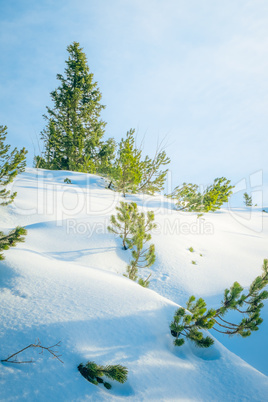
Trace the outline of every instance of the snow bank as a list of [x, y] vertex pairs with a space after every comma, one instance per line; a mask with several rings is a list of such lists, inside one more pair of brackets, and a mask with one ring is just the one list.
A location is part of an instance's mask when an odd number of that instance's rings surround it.
[[[64, 365], [47, 354], [29, 349], [21, 358], [36, 360], [31, 364], [0, 364], [0, 399], [7, 401], [83, 401], [108, 401], [115, 400], [148, 401], [202, 400], [207, 401], [263, 401], [267, 399], [268, 386], [267, 353], [266, 343], [268, 315], [265, 308], [266, 320], [258, 333], [247, 339], [231, 339], [235, 346], [230, 348], [252, 364], [255, 369], [216, 340], [212, 348], [203, 351], [188, 343], [176, 349], [169, 331], [169, 324], [178, 305], [183, 305], [191, 293], [207, 298], [212, 305], [218, 303], [223, 289], [237, 280], [244, 286], [248, 286], [253, 278], [261, 272], [262, 260], [267, 257], [268, 217], [257, 210], [249, 216], [249, 210], [230, 211], [226, 210], [206, 215], [204, 220], [197, 219], [195, 214], [181, 213], [173, 210], [173, 202], [161, 197], [127, 196], [126, 200], [135, 202], [145, 210], [154, 210], [158, 226], [153, 235], [158, 260], [152, 268], [141, 273], [144, 277], [152, 272], [150, 289], [145, 289], [123, 276], [130, 254], [122, 249], [119, 239], [107, 232], [107, 224], [119, 201], [124, 199], [119, 195], [105, 188], [105, 181], [97, 176], [71, 172], [28, 169], [15, 181], [14, 188], [19, 192], [14, 204], [1, 209], [1, 222], [6, 230], [18, 225], [26, 226], [28, 232], [26, 242], [7, 252], [5, 261], [0, 263], [0, 297], [1, 309], [0, 332], [1, 341], [0, 358], [4, 358], [39, 339], [45, 347], [61, 342], [59, 349]], [[77, 365], [92, 359], [99, 364], [122, 364], [128, 367], [129, 375], [126, 384], [114, 383], [110, 391], [87, 382], [77, 370]], [[66, 177], [71, 178], [72, 184], [63, 184]], [[194, 252], [188, 250], [193, 246]]]

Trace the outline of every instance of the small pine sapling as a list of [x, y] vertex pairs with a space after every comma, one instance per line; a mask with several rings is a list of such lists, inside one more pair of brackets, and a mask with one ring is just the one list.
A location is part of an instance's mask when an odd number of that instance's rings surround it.
[[132, 238], [134, 234], [135, 229], [134, 229], [137, 219], [138, 213], [137, 204], [134, 202], [130, 203], [124, 202], [120, 202], [120, 206], [115, 208], [118, 212], [116, 216], [112, 215], [110, 219], [111, 225], [107, 228], [109, 232], [119, 235], [122, 240], [123, 244], [123, 248], [126, 250], [132, 247]]
[[[224, 299], [218, 309], [211, 309], [207, 311], [207, 307], [205, 301], [201, 298], [196, 301], [194, 296], [191, 296], [185, 308], [179, 308], [176, 312], [173, 320], [170, 325], [171, 335], [176, 338], [174, 342], [175, 346], [180, 346], [184, 344], [184, 338], [189, 339], [195, 343], [199, 347], [210, 347], [214, 342], [212, 338], [203, 334], [202, 330], [206, 330], [213, 329], [220, 333], [230, 335], [239, 335], [242, 337], [249, 337], [253, 331], [257, 331], [263, 320], [260, 316], [260, 312], [264, 305], [263, 301], [268, 298], [268, 291], [262, 289], [268, 285], [268, 259], [264, 259], [262, 275], [258, 276], [252, 283], [247, 293], [243, 293], [244, 290], [238, 282], [235, 282], [230, 289], [226, 289], [224, 293]], [[224, 317], [231, 309], [243, 315], [243, 317], [239, 323], [235, 323], [228, 321]]]
[[[15, 192], [11, 193], [11, 191], [6, 189], [5, 187], [12, 182], [17, 175], [25, 170], [26, 160], [26, 156], [27, 152], [24, 147], [22, 150], [18, 151], [17, 148], [10, 152], [10, 145], [6, 145], [5, 142], [7, 134], [7, 127], [0, 126], [0, 205], [5, 206], [12, 203], [17, 193]], [[5, 234], [0, 230], [0, 252], [8, 249], [15, 246], [19, 242], [23, 242], [24, 240], [23, 236], [26, 234], [26, 229], [20, 227], [16, 227], [7, 234]], [[3, 253], [0, 253], [0, 260], [4, 259]]]
[[214, 309], [206, 312], [206, 304], [202, 298], [198, 299], [195, 303], [195, 297], [192, 295], [187, 303], [186, 308], [179, 308], [174, 315], [174, 319], [170, 326], [171, 335], [176, 338], [174, 342], [174, 346], [180, 346], [184, 344], [184, 337], [193, 341], [197, 346], [202, 347], [210, 347], [213, 343], [213, 339], [209, 337], [204, 337], [204, 336], [201, 330], [204, 329], [209, 329], [213, 327], [214, 323], [213, 317], [215, 313]]
[[[155, 246], [152, 244], [148, 246], [150, 247], [144, 248], [144, 246], [147, 242], [151, 240], [151, 236], [150, 232], [157, 226], [154, 222], [154, 214], [152, 211], [147, 211], [147, 219], [144, 213], [137, 215], [137, 219], [135, 227], [135, 231], [134, 235], [132, 239], [132, 259], [127, 267], [128, 277], [135, 282], [138, 278], [137, 274], [139, 268], [148, 268], [154, 264], [155, 260]], [[146, 283], [146, 287], [148, 287], [149, 283], [147, 277]], [[139, 283], [142, 284], [142, 282]]]
[[68, 177], [64, 179], [64, 183], [69, 184], [71, 184], [72, 183], [70, 179]]
[[194, 252], [193, 246], [192, 248], [191, 246], [188, 250], [191, 252]]
[[[12, 230], [7, 234], [6, 235], [2, 232], [0, 230], [0, 251], [8, 250], [10, 247], [14, 247], [17, 243], [26, 241], [25, 240], [23, 236], [27, 234], [27, 232], [25, 228], [20, 227], [16, 227], [16, 228]], [[4, 255], [0, 253], [0, 260], [4, 260]]]
[[138, 284], [146, 288], [150, 287], [149, 286], [149, 282], [150, 284], [149, 280], [151, 276], [151, 275], [150, 273], [146, 279], [139, 278], [138, 280]]
[[197, 265], [197, 262], [193, 260], [192, 261], [191, 263], [194, 265]]
[[94, 361], [90, 361], [85, 364], [79, 364], [78, 369], [82, 376], [94, 385], [103, 384], [106, 389], [111, 389], [111, 384], [103, 380], [104, 376], [112, 380], [122, 383], [126, 382], [127, 380], [128, 371], [126, 367], [121, 365], [109, 365], [105, 366], [97, 365]]
[[24, 148], [19, 151], [16, 148], [10, 152], [10, 145], [5, 144], [7, 133], [7, 127], [0, 125], [0, 205], [4, 206], [12, 203], [16, 195], [16, 192], [12, 193], [5, 187], [12, 182], [17, 175], [25, 170], [26, 162], [26, 156], [27, 152]]
[[170, 160], [163, 149], [158, 147], [153, 158], [151, 158], [147, 155], [143, 161], [142, 158], [142, 149], [136, 147], [134, 135], [135, 131], [134, 129], [130, 129], [127, 133], [126, 138], [121, 140], [118, 147], [117, 156], [114, 161], [113, 165], [107, 172], [107, 176], [111, 179], [108, 188], [115, 188], [116, 191], [122, 192], [125, 198], [126, 193], [134, 193], [141, 192], [151, 194], [163, 190], [168, 170], [161, 170], [162, 166], [165, 166], [170, 163]]
[[141, 180], [142, 175], [141, 168], [141, 151], [135, 147], [135, 141], [134, 134], [135, 130], [131, 129], [128, 133], [127, 131], [126, 139], [122, 139], [119, 145], [118, 154], [113, 167], [110, 172], [111, 180], [117, 191], [121, 192], [125, 198], [127, 192], [135, 193], [139, 184]]
[[170, 158], [166, 154], [165, 150], [157, 150], [153, 159], [149, 158], [149, 156], [146, 156], [144, 161], [141, 162], [141, 166], [142, 176], [141, 181], [137, 190], [137, 192], [142, 192], [153, 195], [155, 192], [159, 192], [163, 190], [166, 177], [167, 173], [168, 173], [168, 169], [161, 171], [161, 167], [166, 165], [170, 163]]
[[252, 197], [250, 196], [249, 195], [246, 191], [243, 196], [244, 196], [244, 202], [246, 206], [252, 207], [253, 203], [252, 205]]
[[183, 183], [182, 187], [177, 186], [174, 190], [168, 197], [172, 198], [176, 200], [176, 205], [179, 210], [183, 210], [193, 212], [198, 212], [198, 217], [202, 216], [202, 214], [210, 211], [214, 211], [219, 210], [223, 203], [228, 201], [234, 187], [230, 184], [230, 180], [228, 180], [224, 177], [220, 178], [216, 178], [213, 184], [209, 186], [201, 193], [198, 189], [198, 185], [190, 183]]
[[204, 207], [203, 212], [215, 211], [219, 209], [220, 209], [223, 203], [227, 202], [232, 193], [232, 189], [235, 187], [231, 185], [231, 181], [226, 179], [225, 177], [220, 177], [222, 178], [216, 178], [213, 183], [212, 185], [208, 186], [204, 192], [203, 197], [203, 203]]
[[179, 186], [176, 187], [171, 194], [168, 195], [168, 197], [176, 200], [176, 205], [179, 210], [194, 211], [202, 211], [202, 195], [198, 190], [198, 186], [195, 184], [190, 183], [188, 184], [184, 182], [181, 187]]

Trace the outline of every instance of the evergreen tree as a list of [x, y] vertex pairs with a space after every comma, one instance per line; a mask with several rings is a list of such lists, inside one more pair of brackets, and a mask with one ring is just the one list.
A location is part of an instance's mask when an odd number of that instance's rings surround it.
[[104, 376], [108, 378], [116, 381], [120, 383], [123, 383], [127, 381], [128, 370], [125, 366], [119, 365], [110, 365], [104, 366], [98, 365], [94, 362], [90, 361], [85, 364], [79, 364], [78, 369], [82, 376], [95, 385], [103, 384], [106, 389], [111, 389], [111, 384], [107, 382], [102, 379]]
[[252, 197], [250, 196], [249, 195], [246, 191], [244, 194], [244, 201], [245, 205], [251, 207], [253, 205], [252, 202]]
[[153, 159], [152, 159], [147, 156], [142, 161], [142, 151], [135, 146], [135, 141], [134, 136], [135, 130], [131, 129], [127, 134], [126, 138], [121, 140], [114, 165], [110, 172], [109, 176], [111, 180], [109, 187], [110, 188], [112, 184], [116, 190], [122, 192], [124, 196], [129, 192], [132, 193], [143, 192], [149, 194], [153, 194], [162, 190], [163, 189], [168, 169], [162, 171], [161, 167], [170, 163], [170, 159], [166, 155], [165, 151], [161, 150], [157, 150]]
[[47, 122], [47, 124], [41, 135], [45, 145], [45, 150], [44, 155], [37, 157], [35, 160], [39, 167], [44, 167], [50, 169], [57, 169], [76, 170], [88, 172], [95, 172], [100, 150], [104, 147], [100, 140], [103, 136], [105, 123], [100, 118], [100, 113], [104, 107], [101, 103], [101, 94], [97, 86], [97, 82], [94, 82], [92, 73], [90, 73], [85, 53], [84, 53], [78, 42], [74, 42], [66, 48], [70, 56], [66, 62], [65, 75], [58, 74], [57, 77], [60, 83], [59, 87], [50, 94], [53, 102], [53, 108], [47, 107], [47, 115], [44, 116]]
[[[5, 206], [12, 203], [17, 193], [15, 192], [11, 193], [10, 190], [6, 190], [6, 186], [12, 182], [17, 175], [19, 173], [25, 170], [26, 160], [26, 155], [27, 151], [24, 148], [19, 151], [16, 148], [10, 151], [10, 145], [5, 144], [7, 133], [7, 126], [0, 126], [0, 195], [0, 205]], [[4, 256], [1, 252], [15, 246], [16, 243], [24, 241], [24, 238], [22, 236], [26, 234], [26, 229], [18, 227], [13, 230], [11, 230], [8, 234], [4, 234], [4, 232], [0, 231], [0, 260], [4, 260]]]
[[102, 175], [102, 176], [106, 176], [109, 177], [113, 168], [114, 164], [115, 155], [116, 149], [116, 143], [114, 139], [113, 138], [109, 138], [108, 140], [104, 142], [100, 142], [100, 149], [98, 155], [98, 157], [95, 162], [96, 168], [96, 172]]
[[[20, 227], [16, 227], [16, 228], [12, 230], [7, 234], [5, 235], [1, 230], [0, 233], [0, 251], [8, 250], [10, 247], [14, 247], [17, 243], [22, 242], [25, 240], [23, 236], [27, 234], [27, 232], [25, 228]], [[1, 252], [0, 255], [0, 260], [4, 260], [4, 256]]]
[[122, 192], [124, 197], [127, 192], [135, 193], [142, 178], [141, 165], [141, 150], [138, 150], [135, 146], [134, 131], [132, 128], [127, 134], [125, 139], [122, 138], [119, 144], [119, 148], [117, 157], [115, 161], [115, 166], [111, 173], [113, 183], [117, 191]]
[[214, 211], [219, 210], [223, 203], [228, 201], [234, 187], [230, 184], [230, 180], [228, 180], [224, 177], [220, 178], [216, 178], [213, 184], [207, 187], [203, 193], [198, 190], [198, 185], [190, 183], [183, 183], [182, 187], [177, 186], [174, 190], [168, 197], [175, 199], [177, 207], [180, 210], [199, 212], [203, 213], [204, 212]]
[[[247, 293], [243, 293], [244, 290], [238, 282], [235, 282], [230, 289], [226, 289], [224, 293], [224, 297], [220, 308], [207, 310], [206, 304], [204, 300], [200, 298], [195, 303], [195, 297], [191, 295], [185, 309], [180, 307], [176, 312], [174, 318], [170, 326], [172, 336], [176, 338], [174, 342], [175, 346], [181, 346], [184, 342], [185, 337], [195, 342], [198, 347], [210, 347], [214, 342], [212, 338], [203, 334], [202, 330], [213, 329], [220, 333], [231, 335], [239, 335], [243, 337], [247, 337], [251, 335], [252, 331], [257, 331], [263, 320], [260, 316], [260, 312], [264, 305], [263, 301], [268, 298], [268, 291], [262, 289], [268, 285], [268, 259], [265, 258], [262, 269], [262, 275], [258, 276], [251, 284]], [[234, 323], [223, 318], [231, 309], [243, 315], [243, 317], [239, 323]]]
[[[137, 204], [134, 202], [130, 203], [124, 202], [120, 202], [120, 206], [115, 208], [118, 212], [116, 216], [112, 215], [110, 219], [112, 225], [108, 227], [108, 231], [120, 236], [123, 242], [123, 247], [125, 250], [132, 249], [132, 259], [127, 267], [128, 277], [135, 282], [138, 278], [138, 268], [149, 268], [155, 261], [155, 246], [150, 244], [147, 248], [143, 248], [147, 242], [151, 240], [151, 231], [157, 226], [154, 222], [154, 215], [153, 211], [148, 211], [146, 215], [138, 212]], [[151, 275], [146, 279], [139, 278], [138, 283], [145, 287], [149, 287], [149, 279]]]
[[207, 187], [204, 193], [203, 198], [204, 212], [213, 211], [220, 209], [220, 208], [224, 202], [227, 202], [232, 193], [232, 189], [235, 187], [230, 184], [232, 182], [224, 177], [220, 177], [222, 178], [217, 178], [215, 179], [213, 184]]
[[123, 248], [126, 250], [132, 247], [133, 240], [132, 239], [135, 232], [135, 228], [138, 214], [137, 204], [134, 202], [130, 203], [124, 202], [120, 202], [120, 206], [115, 208], [118, 212], [116, 216], [112, 215], [110, 219], [112, 225], [107, 227], [108, 231], [120, 236], [122, 240], [123, 244]]
[[202, 199], [202, 195], [198, 190], [198, 186], [195, 184], [190, 183], [188, 184], [184, 182], [182, 186], [182, 187], [177, 186], [173, 191], [168, 197], [169, 197], [176, 200], [176, 205], [179, 210], [194, 211], [198, 211], [198, 212], [202, 211], [203, 206]]
[[[144, 213], [137, 214], [137, 219], [135, 225], [135, 231], [132, 240], [132, 259], [127, 267], [128, 277], [135, 282], [138, 278], [137, 274], [139, 268], [148, 268], [154, 264], [155, 260], [155, 246], [152, 244], [145, 248], [144, 247], [147, 242], [151, 240], [151, 232], [157, 225], [153, 223], [154, 219], [154, 214], [152, 211], [148, 211], [146, 217]], [[143, 286], [148, 287], [149, 284], [148, 277], [145, 282], [140, 278], [139, 283]]]
[[149, 158], [149, 156], [146, 156], [145, 159], [141, 164], [141, 173], [142, 171], [141, 181], [137, 190], [137, 192], [142, 192], [153, 195], [156, 192], [163, 190], [166, 177], [168, 170], [160, 171], [161, 167], [170, 163], [170, 158], [167, 157], [166, 153], [163, 149], [162, 151], [157, 151], [153, 159]]
[[18, 173], [24, 171], [26, 163], [26, 156], [27, 152], [24, 148], [19, 151], [16, 148], [10, 151], [10, 145], [5, 144], [7, 133], [7, 127], [1, 125], [0, 128], [0, 205], [8, 205], [15, 199], [16, 193], [12, 193], [5, 187], [12, 182]]

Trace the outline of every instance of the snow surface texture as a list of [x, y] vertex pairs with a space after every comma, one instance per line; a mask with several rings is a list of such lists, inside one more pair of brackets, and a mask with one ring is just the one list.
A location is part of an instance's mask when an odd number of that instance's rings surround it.
[[[6, 252], [6, 260], [0, 263], [0, 297], [1, 309], [0, 332], [0, 360], [40, 339], [42, 346], [49, 346], [61, 341], [60, 352], [63, 365], [46, 352], [40, 355], [37, 350], [30, 349], [17, 357], [24, 360], [33, 358], [35, 362], [31, 364], [0, 363], [0, 400], [7, 401], [110, 401], [116, 400], [146, 401], [266, 401], [268, 393], [268, 354], [267, 349], [268, 309], [266, 304], [263, 314], [264, 321], [259, 330], [247, 339], [218, 337], [232, 352], [216, 339], [213, 347], [202, 351], [189, 342], [179, 348], [174, 348], [169, 326], [178, 305], [183, 305], [191, 294], [204, 297], [210, 307], [218, 306], [224, 289], [237, 281], [246, 288], [260, 272], [263, 259], [267, 257], [268, 215], [256, 209], [227, 210], [206, 214], [203, 219], [197, 219], [196, 214], [175, 211], [172, 201], [159, 196], [152, 197], [139, 195], [123, 197], [105, 188], [106, 182], [98, 176], [62, 171], [54, 172], [29, 168], [15, 180], [13, 187], [18, 193], [15, 203], [7, 207], [1, 207], [1, 228], [7, 231], [18, 225], [25, 226], [28, 232], [25, 242]], [[150, 289], [145, 289], [123, 276], [130, 258], [130, 251], [123, 250], [120, 239], [107, 232], [109, 220], [120, 200], [137, 202], [140, 209], [154, 211], [158, 227], [154, 231], [152, 240], [156, 248], [156, 262], [153, 267], [140, 273], [144, 278], [152, 271]], [[111, 391], [87, 382], [77, 370], [78, 364], [90, 360], [102, 364], [123, 364], [129, 369], [128, 381], [124, 384], [113, 382]], [[73, 184], [63, 184], [67, 176]]]

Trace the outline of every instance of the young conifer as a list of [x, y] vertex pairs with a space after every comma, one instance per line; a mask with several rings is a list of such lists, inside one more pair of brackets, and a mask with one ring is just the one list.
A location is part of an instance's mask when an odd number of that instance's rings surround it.
[[138, 186], [141, 180], [142, 175], [141, 168], [141, 150], [138, 150], [135, 146], [134, 130], [132, 128], [127, 134], [125, 139], [122, 138], [119, 144], [119, 148], [117, 157], [115, 163], [114, 169], [112, 171], [112, 180], [115, 187], [117, 191], [122, 192], [125, 198], [126, 192], [136, 192]]
[[144, 161], [142, 161], [141, 166], [141, 173], [142, 171], [141, 181], [138, 187], [137, 192], [142, 192], [153, 195], [156, 192], [160, 192], [164, 187], [165, 182], [168, 169], [161, 171], [161, 167], [166, 165], [170, 163], [170, 158], [167, 157], [166, 153], [163, 149], [162, 151], [157, 151], [153, 159], [149, 158], [149, 156], [146, 156]]
[[[262, 274], [255, 279], [250, 286], [248, 292], [243, 293], [244, 290], [238, 282], [235, 282], [230, 289], [226, 289], [224, 293], [224, 298], [221, 306], [217, 310], [213, 309], [208, 310], [204, 300], [200, 298], [195, 303], [195, 297], [191, 296], [185, 308], [179, 308], [176, 312], [173, 320], [170, 326], [172, 336], [176, 338], [174, 342], [175, 346], [181, 346], [184, 342], [184, 338], [194, 341], [197, 346], [202, 347], [210, 347], [214, 342], [212, 338], [203, 334], [202, 330], [213, 329], [220, 333], [231, 335], [239, 335], [243, 337], [247, 337], [251, 335], [252, 331], [257, 331], [263, 320], [260, 316], [260, 312], [264, 305], [263, 301], [268, 298], [268, 291], [262, 289], [268, 285], [268, 258], [263, 261]], [[243, 317], [240, 322], [234, 323], [228, 320], [224, 317], [231, 309], [243, 315]]]
[[190, 183], [189, 184], [185, 183], [181, 186], [177, 186], [174, 190], [168, 197], [175, 199], [177, 208], [181, 210], [199, 212], [203, 213], [204, 212], [214, 211], [219, 210], [223, 203], [228, 201], [234, 187], [230, 184], [230, 180], [228, 180], [224, 177], [220, 178], [216, 178], [213, 184], [209, 186], [201, 193], [198, 189], [198, 185]]
[[[23, 236], [27, 233], [26, 229], [21, 227], [17, 227], [11, 231], [7, 234], [5, 235], [1, 230], [0, 233], [0, 251], [8, 250], [10, 247], [14, 247], [17, 243], [22, 242], [25, 240]], [[0, 254], [0, 260], [2, 260], [6, 257], [1, 253]]]
[[[22, 150], [18, 151], [17, 148], [10, 152], [10, 145], [6, 145], [5, 142], [7, 134], [7, 127], [3, 126], [0, 126], [0, 205], [5, 206], [13, 202], [16, 195], [16, 192], [11, 193], [11, 191], [6, 189], [6, 186], [13, 181], [17, 174], [25, 170], [26, 160], [26, 154], [27, 152], [24, 147]], [[15, 246], [18, 242], [22, 242], [25, 240], [22, 236], [26, 234], [26, 230], [20, 227], [16, 227], [15, 229], [10, 231], [8, 234], [4, 234], [4, 232], [0, 231], [0, 260], [4, 260], [4, 256], [1, 252]]]
[[157, 150], [154, 157], [152, 159], [147, 156], [142, 161], [142, 151], [135, 146], [135, 140], [134, 136], [135, 130], [131, 129], [127, 134], [126, 138], [121, 140], [114, 165], [114, 167], [110, 169], [108, 175], [111, 181], [109, 187], [109, 188], [114, 187], [116, 191], [122, 192], [124, 196], [128, 193], [134, 193], [141, 192], [149, 194], [154, 194], [155, 192], [159, 192], [163, 189], [168, 169], [162, 171], [161, 168], [171, 162], [170, 160], [166, 155], [165, 151], [161, 150]]
[[[130, 203], [124, 202], [120, 202], [120, 206], [115, 208], [118, 212], [116, 216], [112, 215], [110, 219], [111, 223], [108, 227], [108, 231], [120, 236], [125, 250], [132, 249], [132, 259], [127, 267], [127, 276], [131, 279], [135, 281], [138, 279], [138, 268], [149, 268], [155, 261], [155, 246], [151, 245], [144, 247], [147, 242], [151, 240], [151, 231], [157, 226], [154, 222], [154, 215], [153, 211], [148, 211], [146, 215], [138, 212], [137, 204], [134, 202]], [[146, 279], [139, 278], [139, 284], [145, 287], [149, 287], [149, 279], [151, 275]]]
[[252, 197], [250, 196], [249, 195], [246, 191], [243, 196], [244, 196], [244, 201], [245, 205], [251, 207], [253, 205], [252, 202]]
[[110, 365], [104, 366], [98, 365], [94, 362], [90, 361], [85, 364], [79, 364], [78, 369], [82, 376], [92, 383], [96, 385], [103, 383], [104, 387], [111, 390], [111, 384], [105, 381], [104, 381], [102, 377], [106, 377], [110, 379], [114, 380], [120, 383], [123, 383], [127, 381], [128, 370], [125, 366], [119, 365]]
[[7, 126], [0, 126], [0, 205], [6, 205], [10, 204], [15, 199], [16, 193], [12, 193], [5, 187], [12, 182], [17, 175], [19, 173], [25, 170], [26, 162], [26, 156], [27, 152], [24, 148], [19, 151], [15, 148], [10, 152], [10, 145], [5, 144], [7, 133]]
[[[138, 268], [148, 268], [154, 264], [155, 260], [155, 246], [152, 244], [147, 247], [148, 248], [144, 247], [147, 242], [151, 240], [151, 231], [157, 226], [154, 222], [154, 214], [152, 211], [148, 211], [146, 217], [144, 213], [140, 213], [137, 218], [134, 235], [132, 239], [132, 259], [127, 267], [128, 277], [134, 281], [138, 280]], [[146, 281], [139, 280], [139, 283], [147, 288], [149, 284], [148, 277]]]
[[108, 231], [117, 235], [119, 235], [122, 240], [123, 244], [123, 248], [126, 250], [132, 246], [132, 240], [135, 230], [136, 223], [138, 212], [137, 204], [134, 202], [129, 203], [125, 202], [120, 202], [120, 206], [115, 208], [118, 212], [116, 216], [112, 215], [110, 219], [112, 225], [107, 227]]

